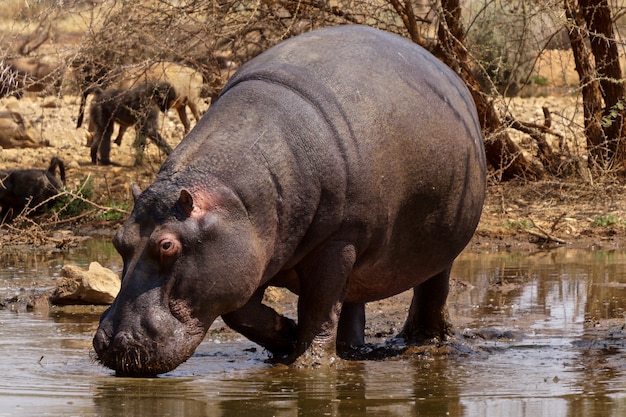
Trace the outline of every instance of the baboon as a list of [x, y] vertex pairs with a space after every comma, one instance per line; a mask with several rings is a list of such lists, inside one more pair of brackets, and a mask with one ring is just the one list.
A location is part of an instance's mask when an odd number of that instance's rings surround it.
[[51, 56], [47, 56], [29, 57], [24, 56], [20, 57], [8, 58], [4, 60], [3, 64], [9, 68], [15, 75], [15, 90], [13, 95], [21, 98], [26, 91], [53, 94], [59, 92], [64, 74], [64, 67], [58, 58]]
[[[53, 157], [47, 170], [31, 169], [0, 170], [0, 205], [2, 209], [0, 213], [0, 222], [9, 222], [25, 210], [26, 207], [37, 210], [49, 205], [53, 202], [53, 197], [57, 195], [65, 185], [66, 181], [64, 164], [59, 158]], [[60, 180], [55, 174], [58, 167]]]
[[[198, 102], [203, 94], [205, 88], [202, 74], [193, 69], [177, 63], [164, 61], [156, 62], [146, 65], [138, 65], [110, 71], [103, 65], [90, 61], [74, 62], [75, 68], [73, 72], [82, 91], [77, 123], [77, 128], [81, 127], [83, 121], [84, 111], [88, 96], [100, 89], [128, 89], [134, 87], [143, 82], [168, 82], [173, 86], [176, 92], [176, 101], [169, 107], [176, 110], [183, 125], [185, 135], [190, 130], [190, 123], [186, 111], [188, 106], [197, 122], [201, 116], [198, 107]], [[123, 129], [118, 135], [116, 143], [120, 142], [123, 135]]]
[[[141, 153], [145, 145], [146, 138], [150, 138], [164, 153], [168, 154], [173, 150], [158, 132], [158, 114], [159, 110], [165, 113], [171, 106], [176, 99], [176, 93], [171, 84], [164, 82], [153, 83], [148, 81], [130, 89], [114, 89], [96, 92], [96, 96], [90, 107], [90, 123], [95, 131], [91, 145], [91, 158], [93, 164], [110, 165], [111, 137], [115, 122], [125, 128], [135, 125], [137, 136], [135, 144], [136, 152]], [[100, 155], [100, 160], [98, 160], [98, 151]]]

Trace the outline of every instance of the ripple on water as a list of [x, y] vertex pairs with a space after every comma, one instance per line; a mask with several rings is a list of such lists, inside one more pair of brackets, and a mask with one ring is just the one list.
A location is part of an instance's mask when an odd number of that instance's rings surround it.
[[[459, 343], [467, 343], [468, 352], [435, 357], [424, 354], [404, 354], [384, 360], [343, 362], [335, 368], [299, 370], [274, 367], [265, 362], [267, 355], [261, 348], [230, 332], [212, 332], [188, 361], [175, 370], [160, 377], [145, 379], [118, 378], [91, 360], [91, 339], [97, 325], [100, 311], [78, 313], [58, 310], [23, 312], [0, 310], [0, 416], [69, 415], [94, 416], [146, 415], [203, 416], [293, 416], [297, 415], [378, 416], [437, 416], [470, 417], [485, 415], [497, 417], [575, 416], [616, 417], [626, 415], [626, 357], [624, 327], [626, 272], [626, 253], [559, 250], [544, 254], [462, 254], [452, 274], [459, 283], [449, 300], [451, 319], [459, 331]], [[10, 258], [5, 276], [0, 267], [0, 285], [13, 291], [21, 287], [50, 285], [63, 262], [73, 262], [71, 256], [50, 254], [32, 261]], [[90, 257], [81, 252], [79, 262], [86, 263]], [[120, 265], [113, 252], [110, 265]], [[614, 324], [607, 330], [605, 320]], [[399, 328], [402, 322], [388, 325]]]

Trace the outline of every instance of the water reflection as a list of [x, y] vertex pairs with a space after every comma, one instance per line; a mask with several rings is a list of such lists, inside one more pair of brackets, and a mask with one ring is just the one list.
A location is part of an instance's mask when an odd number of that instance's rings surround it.
[[[490, 319], [496, 324], [500, 315], [508, 321], [512, 318], [530, 317], [534, 315], [547, 316], [547, 320], [556, 323], [560, 330], [565, 326], [569, 329], [579, 328], [585, 317], [600, 319], [624, 318], [624, 309], [626, 305], [626, 254], [622, 252], [603, 251], [557, 250], [526, 255], [518, 254], [487, 255], [465, 254], [455, 264], [453, 276], [456, 280], [470, 284], [472, 289], [461, 293], [451, 303], [452, 309], [463, 309], [463, 315], [468, 314], [481, 320]], [[545, 323], [539, 326], [545, 328]]]
[[200, 399], [196, 399], [197, 393], [190, 387], [189, 380], [182, 378], [133, 379], [129, 378], [115, 378], [110, 377], [97, 380], [92, 389], [94, 405], [97, 415], [104, 417], [116, 417], [125, 415], [140, 416], [157, 416], [161, 415], [178, 416], [211, 416], [216, 414], [212, 413], [205, 402]]
[[[626, 280], [626, 253], [613, 251], [591, 251], [557, 250], [529, 255], [507, 254], [495, 258], [467, 253], [455, 266], [456, 278], [471, 283], [471, 290], [461, 293], [451, 305], [455, 322], [462, 321], [470, 328], [489, 326], [521, 329], [527, 332], [522, 341], [508, 345], [506, 355], [492, 355], [489, 359], [487, 378], [496, 385], [492, 389], [482, 385], [482, 400], [469, 399], [465, 401], [466, 415], [485, 415], [612, 416], [626, 415], [626, 381], [624, 373], [626, 362], [623, 333]], [[502, 361], [506, 361], [504, 378], [497, 373]], [[600, 320], [604, 320], [602, 328], [595, 331], [594, 326]], [[535, 398], [526, 398], [533, 391], [528, 384], [534, 384]], [[608, 324], [615, 322], [614, 328], [605, 329]], [[515, 386], [516, 379], [526, 385]], [[477, 372], [473, 377], [483, 380]], [[463, 393], [471, 396], [472, 390]]]
[[383, 362], [365, 362], [347, 363], [338, 369], [322, 370], [288, 370], [264, 367], [215, 376], [211, 375], [192, 379], [184, 378], [164, 378], [145, 380], [119, 379], [101, 379], [94, 391], [94, 400], [100, 416], [118, 416], [125, 412], [137, 415], [152, 415], [157, 414], [195, 416], [207, 415], [216, 416], [314, 416], [325, 415], [357, 416], [364, 415], [399, 416], [462, 416], [457, 384], [448, 379], [447, 370], [442, 364], [426, 363], [422, 360], [405, 363], [398, 361], [387, 364]]
[[[51, 415], [111, 416], [126, 415], [244, 416], [445, 416], [460, 417], [489, 416], [614, 417], [626, 415], [626, 352], [625, 348], [626, 252], [559, 250], [536, 253], [463, 254], [454, 267], [449, 309], [460, 342], [483, 354], [439, 357], [407, 355], [380, 361], [355, 361], [328, 370], [300, 370], [275, 368], [265, 363], [266, 355], [259, 347], [237, 336], [213, 333], [202, 343], [193, 357], [171, 373], [152, 379], [117, 378], [91, 360], [91, 342], [102, 308], [21, 312], [0, 310], [0, 363], [4, 372], [0, 382], [0, 416]], [[41, 288], [52, 285], [65, 262], [86, 266], [93, 259], [110, 268], [120, 268], [120, 260], [109, 244], [95, 241], [73, 253], [1, 254], [0, 295], [4, 296], [23, 287]], [[406, 303], [398, 303], [398, 310], [406, 311]], [[388, 324], [399, 329], [402, 322]]]
[[47, 250], [9, 249], [4, 248], [0, 253], [0, 300], [21, 295], [28, 292], [42, 292], [54, 288], [55, 280], [60, 276], [62, 267], [66, 264], [71, 264], [86, 268], [95, 260], [104, 266], [117, 272], [121, 271], [122, 262], [109, 240], [97, 239], [89, 239], [81, 243], [78, 248], [74, 248], [69, 251]]

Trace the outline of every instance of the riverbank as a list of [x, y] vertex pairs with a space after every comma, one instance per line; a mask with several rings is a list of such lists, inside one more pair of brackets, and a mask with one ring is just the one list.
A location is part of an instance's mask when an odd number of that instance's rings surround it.
[[[132, 209], [131, 181], [144, 188], [152, 182], [164, 157], [153, 144], [148, 146], [145, 166], [134, 166], [133, 131], [128, 132], [121, 146], [113, 146], [111, 157], [116, 166], [95, 166], [90, 163], [89, 150], [85, 145], [85, 129], [75, 129], [79, 97], [68, 95], [63, 97], [26, 97], [20, 100], [13, 98], [0, 99], [0, 106], [21, 113], [41, 138], [51, 145], [32, 149], [0, 149], [0, 169], [33, 168], [46, 169], [52, 157], [58, 157], [65, 162], [68, 190], [75, 192], [90, 184], [90, 202], [73, 218], [39, 217], [37, 222], [25, 222], [0, 228], [0, 243], [5, 249], [14, 245], [31, 245], [34, 250], [39, 245], [63, 246], [86, 236], [110, 236]], [[574, 177], [568, 180], [551, 178], [540, 181], [516, 180], [498, 183], [490, 173], [487, 196], [480, 224], [469, 249], [476, 251], [506, 250], [513, 247], [523, 251], [559, 246], [623, 248], [626, 233], [626, 186], [613, 181], [610, 176], [587, 181]], [[542, 106], [549, 105], [570, 120], [576, 112], [569, 111], [574, 102], [572, 96], [519, 99], [511, 101], [511, 108], [520, 119], [533, 121]], [[161, 133], [171, 146], [176, 146], [182, 138], [183, 128], [175, 112], [169, 112], [160, 119]], [[575, 132], [570, 132], [569, 142], [574, 143], [577, 137]], [[556, 131], [565, 132], [565, 127], [555, 124]], [[532, 151], [532, 144], [526, 144], [525, 150]], [[208, 104], [202, 103], [205, 111]]]

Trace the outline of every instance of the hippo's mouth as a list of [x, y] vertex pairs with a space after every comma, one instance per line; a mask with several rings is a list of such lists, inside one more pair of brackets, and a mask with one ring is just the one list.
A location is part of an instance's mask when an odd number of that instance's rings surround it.
[[96, 360], [108, 368], [115, 370], [116, 376], [137, 377], [149, 377], [168, 372], [174, 369], [189, 358], [203, 338], [203, 334], [187, 334], [183, 337], [177, 338], [177, 342], [161, 343], [143, 338], [139, 340], [126, 332], [121, 332], [110, 338], [103, 329], [99, 329], [94, 338], [94, 347], [97, 355]]
[[115, 370], [117, 376], [142, 377], [149, 377], [168, 372], [174, 369], [189, 358], [203, 339], [206, 332], [205, 327], [197, 320], [180, 321], [172, 315], [170, 321], [163, 315], [160, 320], [156, 318], [157, 314], [150, 314], [152, 320], [139, 320], [143, 324], [136, 327], [114, 328], [113, 322], [109, 318], [102, 320], [93, 340], [93, 344], [96, 354], [96, 361], [109, 368]]

